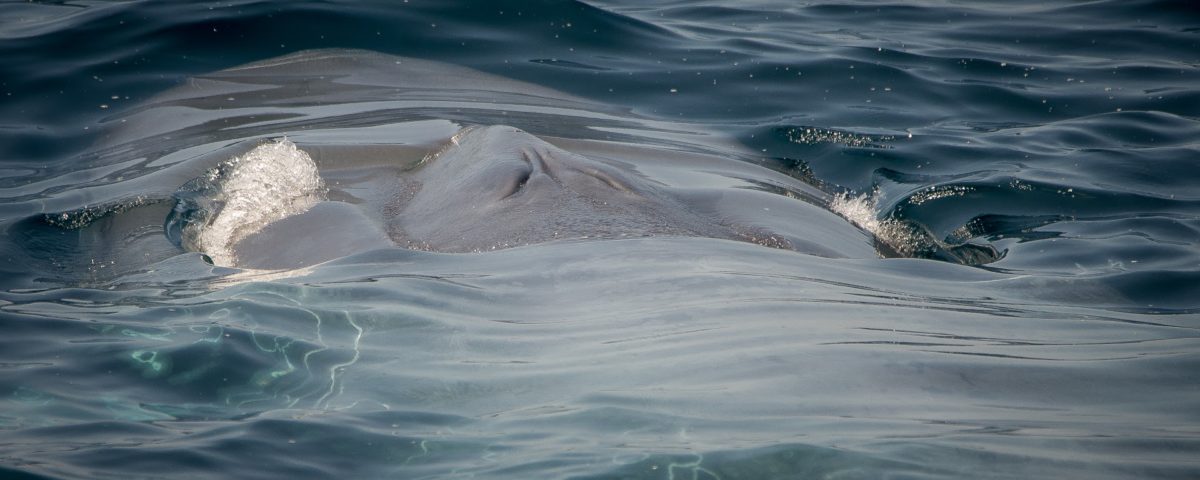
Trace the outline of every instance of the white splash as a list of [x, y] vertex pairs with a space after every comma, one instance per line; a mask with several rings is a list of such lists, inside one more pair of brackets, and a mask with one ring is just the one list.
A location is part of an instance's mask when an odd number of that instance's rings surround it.
[[920, 249], [923, 243], [913, 232], [911, 228], [907, 228], [902, 222], [890, 219], [879, 220], [878, 215], [878, 190], [873, 192], [854, 195], [847, 193], [841, 193], [834, 196], [830, 204], [830, 209], [856, 225], [874, 235], [876, 239], [892, 248], [897, 254], [909, 256]]
[[861, 228], [875, 234], [880, 230], [880, 222], [877, 218], [877, 194], [873, 192], [854, 196], [848, 193], [835, 194], [830, 204], [830, 209], [842, 216]]
[[209, 180], [220, 186], [216, 198], [223, 207], [200, 231], [194, 233], [198, 249], [208, 254], [217, 265], [236, 265], [238, 261], [232, 247], [247, 237], [259, 231], [272, 222], [304, 212], [324, 198], [324, 184], [311, 157], [286, 139], [261, 145], [241, 156], [230, 159], [211, 172]]

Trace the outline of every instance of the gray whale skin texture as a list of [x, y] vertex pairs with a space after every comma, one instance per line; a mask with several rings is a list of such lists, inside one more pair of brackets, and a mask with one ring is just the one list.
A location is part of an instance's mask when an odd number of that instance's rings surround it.
[[[329, 190], [327, 198], [302, 212], [254, 229], [255, 233], [231, 243], [235, 267], [261, 269], [298, 268], [373, 249], [397, 247], [438, 252], [480, 252], [557, 241], [603, 240], [652, 236], [689, 236], [741, 241], [828, 257], [872, 258], [879, 256], [874, 237], [827, 209], [830, 195], [796, 178], [728, 156], [753, 154], [716, 135], [695, 132], [694, 126], [652, 121], [545, 88], [450, 65], [359, 51], [325, 50], [299, 53], [211, 74], [191, 90], [164, 95], [177, 104], [182, 94], [194, 104], [222, 96], [224, 92], [195, 92], [207, 88], [244, 89], [241, 85], [275, 85], [260, 95], [241, 95], [249, 103], [311, 105], [314, 90], [334, 99], [373, 94], [366, 86], [393, 85], [389, 98], [422, 113], [407, 116], [402, 108], [396, 117], [426, 131], [419, 140], [395, 141], [382, 137], [355, 145], [341, 137], [352, 138], [356, 129], [331, 129], [322, 136], [276, 131], [274, 136], [286, 135], [312, 157]], [[452, 119], [419, 109], [414, 97], [456, 100], [472, 115]], [[620, 125], [635, 134], [603, 139], [588, 124]], [[482, 124], [500, 110], [523, 110], [521, 115], [509, 115], [518, 126]], [[575, 132], [591, 132], [592, 138], [557, 136]], [[686, 139], [699, 139], [707, 144], [687, 145]], [[305, 89], [295, 88], [298, 78], [305, 79]], [[530, 126], [549, 133], [529, 133]]]

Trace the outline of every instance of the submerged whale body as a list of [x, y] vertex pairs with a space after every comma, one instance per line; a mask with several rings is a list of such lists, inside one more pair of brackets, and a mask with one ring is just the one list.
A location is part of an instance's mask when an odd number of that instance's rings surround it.
[[[382, 170], [361, 183], [340, 179], [328, 194], [314, 161], [289, 141], [267, 142], [201, 179], [203, 186], [185, 186], [167, 223], [184, 248], [209, 254], [217, 264], [245, 268], [274, 269], [302, 267], [367, 250], [396, 246], [438, 252], [480, 252], [561, 240], [590, 240], [653, 236], [689, 236], [737, 240], [831, 257], [873, 256], [868, 235], [832, 213], [804, 201], [753, 189], [676, 187], [642, 174], [633, 162], [650, 163], [663, 160], [650, 148], [590, 156], [566, 150], [512, 126], [467, 126], [412, 170]], [[793, 183], [785, 176], [744, 168], [767, 182]], [[743, 166], [721, 159], [692, 154], [687, 157], [737, 169]], [[795, 194], [816, 194], [795, 183]], [[357, 198], [354, 191], [367, 191], [366, 198]], [[616, 160], [616, 153], [637, 158]], [[368, 200], [385, 192], [380, 202]]]
[[355, 50], [314, 50], [249, 64], [192, 79], [110, 122], [94, 155], [130, 164], [138, 176], [79, 190], [36, 208], [48, 211], [29, 244], [77, 239], [77, 255], [68, 244], [44, 260], [67, 271], [122, 273], [148, 269], [185, 251], [204, 253], [215, 265], [248, 269], [295, 269], [383, 247], [440, 252], [479, 252], [551, 242], [659, 236], [699, 237], [746, 242], [825, 257], [872, 258], [913, 252], [914, 234], [886, 237], [863, 229], [830, 210], [831, 194], [803, 180], [756, 164], [758, 156], [724, 137], [684, 124], [659, 121], [543, 87], [457, 66]]
[[[677, 145], [645, 145], [634, 142], [535, 135], [510, 125], [475, 125], [454, 118], [423, 139], [424, 150], [381, 137], [362, 145], [309, 140], [302, 137], [263, 143], [181, 187], [166, 228], [180, 247], [207, 254], [219, 265], [261, 269], [299, 268], [369, 249], [395, 247], [442, 252], [479, 252], [563, 240], [588, 240], [656, 236], [691, 236], [743, 241], [830, 257], [876, 257], [872, 236], [827, 210], [828, 194], [799, 180], [752, 164]], [[300, 72], [331, 74], [348, 69], [342, 78], [399, 78], [410, 87], [417, 78], [426, 78], [430, 88], [458, 89], [441, 83], [461, 81], [461, 70], [429, 63], [368, 53], [323, 51], [298, 54], [228, 71], [221, 81], [256, 85], [292, 82]], [[520, 92], [522, 105], [578, 112], [581, 101], [562, 94], [508, 80], [490, 82], [491, 76], [473, 71], [469, 77], [491, 89], [498, 99]], [[276, 91], [262, 97], [278, 102]], [[614, 120], [601, 116], [598, 123], [612, 124]]]

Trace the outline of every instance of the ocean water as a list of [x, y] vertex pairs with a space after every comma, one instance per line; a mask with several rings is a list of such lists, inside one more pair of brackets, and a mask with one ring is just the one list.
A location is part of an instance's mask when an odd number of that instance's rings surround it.
[[[1200, 7], [1172, 1], [1012, 2], [565, 1], [563, 2], [41, 2], [0, 4], [0, 371], [0, 478], [69, 478], [1195, 478], [1200, 476], [1200, 48]], [[788, 232], [797, 251], [700, 235], [610, 236], [534, 242], [497, 238], [495, 251], [446, 251], [420, 246], [339, 249], [278, 234], [267, 251], [315, 244], [326, 256], [285, 270], [240, 268], [186, 225], [231, 204], [231, 160], [286, 137], [322, 172], [325, 197], [388, 212], [391, 178], [431, 157], [461, 126], [510, 124], [565, 148], [626, 153], [630, 171], [678, 191], [737, 191], [742, 218]], [[272, 180], [242, 203], [257, 222], [298, 212], [279, 206], [302, 196]], [[295, 59], [360, 58], [313, 65]], [[338, 239], [320, 228], [329, 216], [302, 227]]]

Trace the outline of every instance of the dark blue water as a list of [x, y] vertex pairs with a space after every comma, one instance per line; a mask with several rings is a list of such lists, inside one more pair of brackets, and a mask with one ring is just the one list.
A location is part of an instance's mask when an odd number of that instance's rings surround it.
[[[745, 2], [405, 2], [44, 2], [0, 4], [0, 456], [3, 478], [1191, 478], [1200, 476], [1200, 52], [1200, 7], [1185, 1], [897, 3]], [[644, 142], [637, 129], [718, 133], [729, 139], [688, 148], [770, 168], [837, 196], [837, 211], [878, 234], [899, 231], [921, 241], [882, 249], [880, 258], [826, 258], [727, 240], [669, 237], [550, 243], [486, 253], [452, 254], [396, 249], [367, 252], [298, 271], [267, 273], [220, 267], [167, 241], [164, 225], [178, 188], [253, 142], [286, 134], [302, 145], [369, 143], [433, 118], [462, 124], [508, 122], [545, 136], [611, 135]], [[257, 100], [254, 120], [241, 116], [252, 100], [197, 96], [212, 72], [315, 48], [353, 48], [453, 64], [551, 89], [579, 101], [511, 112], [486, 103], [487, 88], [453, 97], [437, 92], [372, 89]]]

